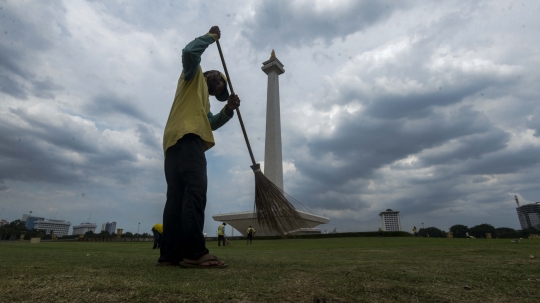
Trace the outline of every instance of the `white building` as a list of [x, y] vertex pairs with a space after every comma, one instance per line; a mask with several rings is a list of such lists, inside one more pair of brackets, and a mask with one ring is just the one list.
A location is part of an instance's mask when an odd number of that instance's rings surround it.
[[382, 230], [385, 231], [401, 231], [401, 225], [400, 220], [399, 211], [395, 211], [391, 209], [387, 209], [387, 210], [380, 213], [379, 216], [381, 217], [382, 223]]
[[96, 230], [97, 226], [95, 223], [91, 223], [87, 222], [88, 223], [81, 223], [80, 225], [74, 226], [73, 225], [73, 230], [72, 235], [84, 234], [89, 231], [91, 231], [95, 233], [95, 228]]
[[45, 219], [45, 220], [34, 221], [34, 229], [43, 230], [45, 230], [48, 235], [52, 230], [54, 234], [60, 237], [68, 235], [69, 229], [71, 225], [71, 223], [64, 220], [60, 220]]

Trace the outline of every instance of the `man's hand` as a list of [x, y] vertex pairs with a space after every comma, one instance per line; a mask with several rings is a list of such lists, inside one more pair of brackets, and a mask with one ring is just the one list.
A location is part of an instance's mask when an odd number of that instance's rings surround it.
[[220, 38], [221, 34], [220, 30], [218, 26], [212, 26], [210, 30], [209, 29], [209, 33], [217, 35], [218, 39]]
[[239, 97], [235, 94], [230, 94], [227, 102], [226, 109], [226, 114], [231, 117], [233, 110], [237, 109], [240, 105], [240, 101]]

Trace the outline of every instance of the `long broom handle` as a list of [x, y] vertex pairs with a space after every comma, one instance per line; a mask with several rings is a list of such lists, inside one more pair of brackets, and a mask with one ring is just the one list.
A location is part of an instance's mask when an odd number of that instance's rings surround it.
[[[245, 128], [239, 108], [236, 108], [236, 111], [241, 127], [247, 146], [253, 165], [257, 164], [256, 163], [251, 147], [249, 141]], [[227, 79], [227, 81], [231, 90], [231, 93], [234, 94], [234, 90], [231, 81], [226, 65], [222, 51], [220, 45], [219, 40], [215, 40], [218, 48], [222, 63]]]

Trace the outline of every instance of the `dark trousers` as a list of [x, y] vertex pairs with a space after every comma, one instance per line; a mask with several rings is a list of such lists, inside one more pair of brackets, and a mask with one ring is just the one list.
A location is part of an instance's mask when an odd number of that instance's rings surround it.
[[252, 244], [253, 234], [251, 234], [251, 233], [247, 235], [247, 243], [245, 244], [249, 243], [251, 245]]
[[152, 230], [153, 232], [154, 238], [154, 242], [153, 249], [160, 248], [161, 240], [161, 234], [156, 230]]
[[179, 263], [183, 258], [192, 259], [197, 259], [209, 252], [205, 245], [205, 239], [203, 233], [205, 214], [207, 183], [206, 161], [201, 138], [193, 134], [187, 134], [173, 146], [168, 148], [165, 155], [165, 162], [164, 166], [167, 185], [167, 198], [163, 215], [163, 233], [162, 237], [159, 262], [166, 262]]
[[225, 240], [225, 236], [223, 235], [218, 235], [218, 246], [222, 246], [220, 244], [222, 240], [223, 242], [223, 246], [225, 246], [226, 245]]

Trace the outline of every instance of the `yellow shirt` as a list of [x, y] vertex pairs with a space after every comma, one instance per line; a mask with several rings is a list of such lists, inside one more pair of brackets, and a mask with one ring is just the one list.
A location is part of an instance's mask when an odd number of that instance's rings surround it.
[[218, 228], [218, 235], [224, 235], [225, 226], [224, 225], [220, 225]]
[[216, 130], [225, 124], [233, 117], [226, 114], [226, 105], [217, 115], [213, 115], [210, 111], [210, 106], [208, 88], [207, 83], [201, 68], [200, 63], [202, 54], [208, 46], [217, 40], [217, 36], [209, 33], [190, 42], [182, 51], [182, 60], [183, 70], [179, 79], [173, 103], [164, 132], [163, 143], [164, 154], [168, 148], [176, 144], [184, 135], [192, 133], [199, 136], [203, 142], [203, 150], [206, 151], [215, 145], [212, 130]]
[[248, 228], [247, 231], [248, 234], [250, 234], [250, 232], [253, 233], [255, 233], [255, 230], [252, 228]]
[[163, 225], [159, 223], [158, 223], [154, 225], [153, 228], [153, 229], [157, 230], [161, 235], [163, 232]]
[[207, 115], [210, 111], [210, 104], [207, 83], [200, 66], [193, 79], [189, 81], [184, 81], [184, 71], [180, 76], [174, 100], [164, 132], [163, 147], [164, 152], [185, 135], [191, 133], [198, 135], [203, 141], [203, 149], [206, 151], [215, 145], [213, 134]]

